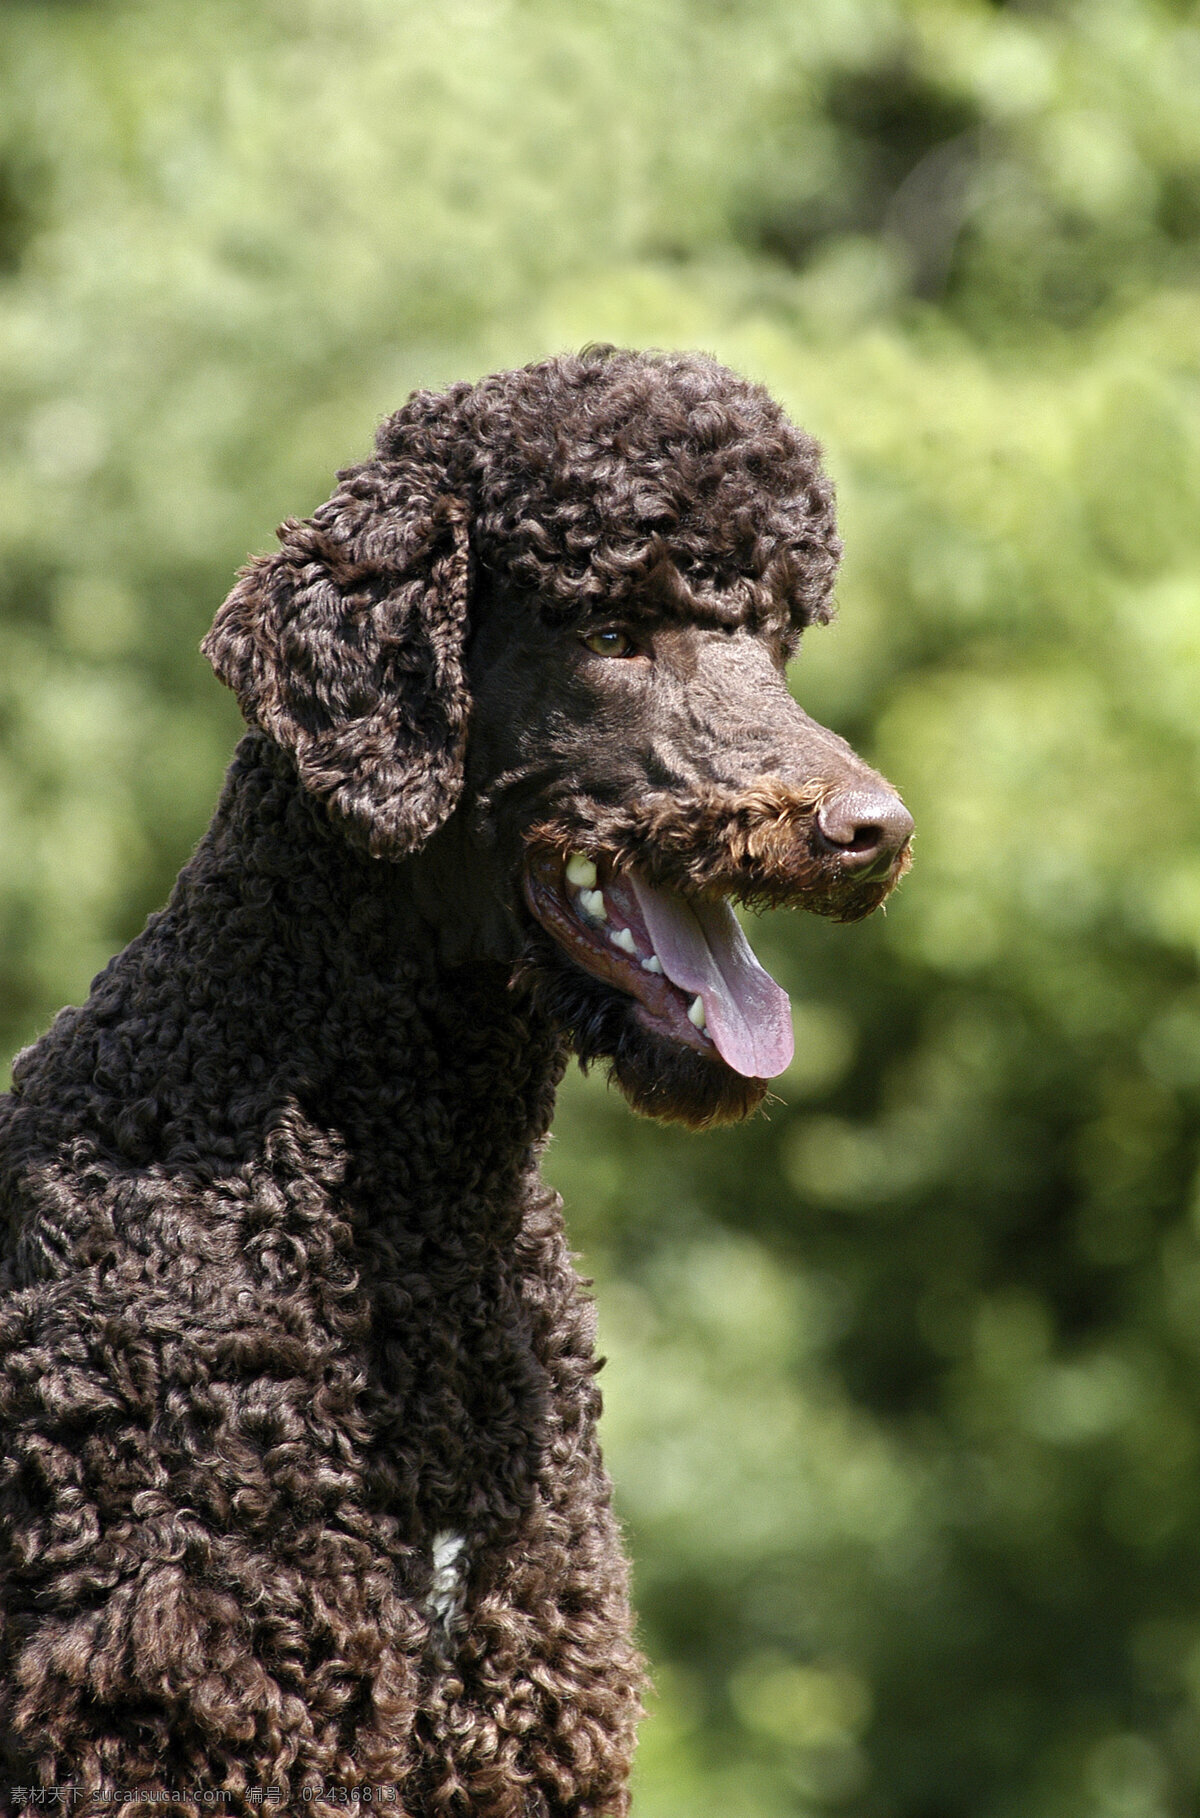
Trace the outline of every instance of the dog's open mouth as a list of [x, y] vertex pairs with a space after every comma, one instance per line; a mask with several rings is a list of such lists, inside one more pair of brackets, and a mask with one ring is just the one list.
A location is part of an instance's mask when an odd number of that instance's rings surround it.
[[769, 1079], [784, 1071], [793, 1057], [793, 1037], [788, 996], [759, 963], [727, 900], [692, 899], [654, 885], [635, 871], [615, 873], [580, 853], [563, 856], [547, 849], [534, 849], [523, 874], [526, 899], [534, 916], [565, 952], [588, 973], [637, 1001], [641, 1018], [658, 1033], [710, 1056], [715, 1052], [734, 1072], [753, 1079]]

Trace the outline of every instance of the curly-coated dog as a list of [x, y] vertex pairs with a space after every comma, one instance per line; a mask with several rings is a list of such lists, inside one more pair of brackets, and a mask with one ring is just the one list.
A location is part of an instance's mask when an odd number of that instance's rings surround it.
[[893, 791], [790, 698], [783, 669], [805, 625], [826, 618], [839, 546], [817, 451], [764, 392], [707, 359], [598, 349], [410, 399], [311, 520], [284, 525], [279, 552], [251, 564], [218, 615], [204, 649], [249, 721], [211, 827], [162, 911], [19, 1063], [0, 1117], [5, 1293], [0, 1326], [3, 1787], [60, 1787], [79, 1818], [169, 1803], [248, 1814], [278, 1801], [319, 1815], [379, 1800], [414, 1818], [560, 1818], [623, 1813], [641, 1687], [622, 1556], [598, 1448], [593, 1318], [536, 1164], [568, 1052], [604, 1061], [638, 1110], [700, 1126], [747, 1115], [791, 1054], [787, 999], [752, 956], [729, 897], [855, 919], [879, 904], [906, 864], [911, 820]]

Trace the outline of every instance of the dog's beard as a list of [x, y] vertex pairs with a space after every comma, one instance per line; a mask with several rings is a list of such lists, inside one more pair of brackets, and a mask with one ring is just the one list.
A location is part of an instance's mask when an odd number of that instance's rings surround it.
[[637, 1001], [584, 972], [539, 928], [531, 932], [519, 978], [540, 1011], [566, 1032], [584, 1071], [597, 1060], [605, 1063], [633, 1109], [643, 1115], [700, 1129], [741, 1121], [760, 1105], [768, 1089], [765, 1081], [736, 1074], [714, 1052], [712, 1057], [676, 1042], [648, 1027]]

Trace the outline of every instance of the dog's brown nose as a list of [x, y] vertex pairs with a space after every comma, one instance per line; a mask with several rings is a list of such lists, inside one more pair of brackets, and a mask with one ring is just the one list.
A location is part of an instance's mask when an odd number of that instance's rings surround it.
[[897, 795], [883, 787], [858, 786], [836, 792], [823, 803], [816, 816], [819, 833], [827, 848], [836, 853], [843, 867], [864, 871], [890, 864], [902, 850], [914, 830], [913, 818]]

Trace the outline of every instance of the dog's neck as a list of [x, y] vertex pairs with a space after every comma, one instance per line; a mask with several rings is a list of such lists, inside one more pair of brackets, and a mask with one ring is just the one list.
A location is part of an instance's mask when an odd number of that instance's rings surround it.
[[[77, 1018], [73, 1066], [82, 1080], [104, 1070], [107, 1105], [155, 1103], [156, 1124], [139, 1135], [134, 1118], [118, 1118], [100, 1134], [104, 1148], [139, 1166], [165, 1166], [202, 1143], [234, 1164], [255, 1164], [255, 1156], [235, 1153], [253, 1127], [261, 1149], [269, 1131], [298, 1122], [327, 1138], [367, 1197], [385, 1200], [420, 1220], [486, 1215], [503, 1220], [547, 1130], [565, 1057], [562, 1039], [510, 987], [510, 967], [484, 955], [447, 961], [418, 897], [411, 864], [376, 861], [354, 849], [295, 780], [287, 760], [258, 733], [240, 744], [212, 824], [179, 878], [168, 906], [110, 966]], [[115, 1048], [106, 1032], [116, 1026], [176, 1044], [158, 1054], [127, 1039]], [[23, 1093], [39, 1097], [40, 1056], [36, 1047], [16, 1073]], [[178, 1025], [179, 1003], [188, 1004], [188, 1024]]]

